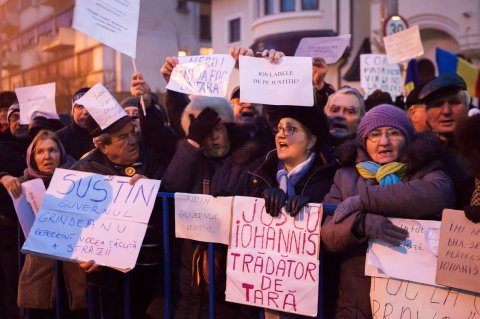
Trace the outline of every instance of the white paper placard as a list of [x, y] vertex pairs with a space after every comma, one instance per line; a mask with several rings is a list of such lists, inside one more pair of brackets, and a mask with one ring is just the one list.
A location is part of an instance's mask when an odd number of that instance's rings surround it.
[[305, 208], [294, 218], [283, 211], [278, 217], [274, 218], [266, 213], [263, 199], [236, 196], [234, 199], [231, 238], [227, 259], [227, 271], [226, 300], [228, 301], [310, 316], [316, 316], [318, 303], [319, 263], [318, 257], [320, 249], [320, 229], [322, 214], [322, 204], [310, 204]]
[[85, 261], [94, 260], [96, 264], [117, 268], [126, 271], [131, 270], [135, 265], [160, 184], [159, 180], [140, 179], [133, 185], [129, 184], [130, 177], [109, 176], [62, 169], [56, 169], [49, 186], [31, 231], [21, 251], [60, 259]]
[[348, 46], [350, 42], [351, 34], [339, 36], [330, 37], [302, 38], [295, 52], [295, 56], [300, 57], [320, 57], [324, 58], [327, 64], [335, 64], [341, 57], [345, 51]]
[[386, 55], [380, 54], [362, 54], [360, 57], [360, 70], [361, 86], [364, 90], [367, 97], [377, 89], [387, 92], [391, 95], [393, 99], [401, 94], [402, 84], [402, 77], [400, 69], [397, 64], [389, 64]]
[[241, 93], [240, 98], [241, 102], [257, 103], [275, 105], [288, 105], [313, 106], [314, 101], [313, 94], [314, 94], [312, 82], [312, 59], [309, 57], [282, 57], [278, 64], [270, 63], [268, 59], [244, 56], [240, 56], [239, 60], [240, 66], [240, 81]]
[[405, 30], [383, 38], [384, 43], [388, 61], [391, 64], [399, 63], [410, 59], [415, 58], [424, 54], [423, 45], [421, 39], [418, 25], [417, 25]]
[[366, 266], [365, 274], [368, 276], [387, 277], [427, 284], [435, 286], [436, 257], [438, 253], [438, 249], [440, 226], [440, 221], [418, 220], [390, 218], [393, 224], [400, 227], [408, 230], [409, 236], [400, 247], [396, 247], [379, 240], [369, 240], [369, 246], [367, 251]]
[[76, 103], [84, 106], [91, 115], [102, 130], [121, 118], [127, 115], [116, 99], [111, 94], [101, 83], [97, 83], [80, 98], [76, 102]]
[[[401, 318], [405, 319], [410, 318], [453, 318], [467, 318], [471, 319], [480, 317], [480, 294], [475, 294], [456, 289], [437, 287], [400, 280], [383, 278], [378, 278], [372, 277], [370, 295], [372, 311], [372, 318]], [[410, 270], [414, 272], [415, 268]]]
[[72, 28], [84, 33], [93, 38], [133, 58], [136, 58], [136, 47], [140, 5], [140, 0], [83, 0], [79, 1], [75, 1]]
[[22, 190], [22, 194], [18, 198], [14, 198], [12, 194], [9, 193], [12, 199], [18, 218], [20, 224], [25, 237], [27, 237], [34, 222], [35, 216], [38, 212], [43, 200], [46, 190], [43, 181], [38, 178], [32, 180], [26, 181], [21, 184]]
[[16, 88], [15, 91], [20, 107], [20, 124], [30, 124], [33, 119], [37, 116], [43, 116], [49, 119], [59, 119], [56, 109], [55, 95], [56, 86], [54, 82], [45, 84], [20, 88]]
[[231, 208], [233, 197], [214, 197], [210, 195], [179, 193], [175, 193], [175, 233], [177, 238], [184, 238], [198, 241], [219, 243], [228, 245], [230, 236]]
[[203, 96], [226, 97], [228, 84], [233, 69], [235, 65], [235, 61], [230, 55], [220, 54], [214, 54], [212, 55], [204, 55], [196, 56], [178, 57], [180, 63], [173, 70], [166, 88], [175, 91], [188, 94]]

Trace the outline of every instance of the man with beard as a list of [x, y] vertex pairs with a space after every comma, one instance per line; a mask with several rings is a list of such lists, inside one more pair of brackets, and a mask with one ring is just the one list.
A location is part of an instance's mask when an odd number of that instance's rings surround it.
[[17, 305], [18, 262], [17, 219], [14, 207], [7, 190], [13, 193], [18, 192], [21, 187], [16, 177], [21, 176], [26, 166], [25, 153], [30, 141], [28, 133], [28, 127], [25, 125], [20, 125], [20, 112], [18, 103], [14, 103], [8, 110], [7, 116], [8, 128], [0, 142], [0, 249], [0, 287], [2, 287], [2, 297], [0, 300], [0, 312], [3, 318], [9, 319], [18, 318], [19, 312]]

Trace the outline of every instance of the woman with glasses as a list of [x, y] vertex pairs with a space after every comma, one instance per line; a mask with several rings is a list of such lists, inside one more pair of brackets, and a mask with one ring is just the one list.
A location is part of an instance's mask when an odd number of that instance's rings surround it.
[[414, 128], [405, 112], [392, 105], [384, 104], [375, 107], [367, 113], [357, 129], [357, 140], [341, 146], [337, 152], [343, 166], [336, 173], [333, 186], [325, 198], [325, 202], [339, 204], [332, 218], [328, 216], [320, 232], [324, 246], [338, 264], [328, 265], [327, 271], [339, 271], [326, 275], [339, 280], [329, 290], [336, 293], [336, 306], [332, 318], [372, 318], [369, 295], [370, 289], [370, 277], [365, 276], [365, 257], [369, 238], [382, 240], [386, 245], [399, 246], [408, 236], [408, 231], [394, 225], [387, 217], [419, 219], [439, 219], [443, 209], [454, 205], [454, 194], [452, 182], [443, 170], [442, 164], [436, 160], [441, 149], [437, 138], [431, 134], [425, 133], [415, 135]]
[[330, 147], [327, 119], [322, 110], [314, 107], [312, 108], [295, 106], [264, 106], [264, 110], [275, 134], [276, 149], [269, 152], [261, 165], [249, 173], [247, 192], [249, 196], [265, 198], [265, 211], [272, 216], [277, 216], [281, 213], [282, 207], [292, 216], [298, 214], [302, 207], [309, 202], [321, 202], [330, 188], [336, 167], [327, 151]]

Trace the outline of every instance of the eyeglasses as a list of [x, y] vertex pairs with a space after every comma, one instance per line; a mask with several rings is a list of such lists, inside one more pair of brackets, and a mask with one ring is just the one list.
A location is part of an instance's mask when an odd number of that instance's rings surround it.
[[[404, 137], [403, 133], [400, 130], [392, 128], [388, 130], [385, 133], [387, 137], [390, 141], [397, 141], [403, 139]], [[379, 129], [375, 129], [368, 134], [367, 137], [368, 140], [374, 143], [378, 143], [382, 137], [383, 136], [383, 132]]]
[[288, 126], [284, 127], [278, 126], [280, 127], [273, 128], [273, 131], [275, 135], [280, 133], [280, 131], [283, 131], [283, 134], [286, 136], [290, 136], [294, 134], [298, 129], [298, 128], [292, 126]]

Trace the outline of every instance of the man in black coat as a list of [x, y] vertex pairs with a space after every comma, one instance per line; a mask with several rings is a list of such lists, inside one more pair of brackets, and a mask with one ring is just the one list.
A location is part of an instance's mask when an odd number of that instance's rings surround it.
[[87, 86], [78, 90], [72, 97], [72, 122], [67, 126], [57, 132], [57, 135], [62, 143], [67, 154], [71, 156], [76, 160], [79, 160], [82, 156], [93, 148], [92, 139], [85, 127], [85, 121], [88, 115], [88, 112], [84, 106], [76, 103], [76, 101], [82, 97], [89, 89]]
[[[85, 121], [87, 130], [92, 137], [95, 149], [74, 165], [73, 169], [107, 175], [133, 176], [132, 183], [141, 178], [160, 179], [174, 151], [166, 149], [159, 144], [144, 142], [153, 140], [164, 141], [174, 140], [175, 136], [171, 130], [163, 124], [164, 120], [160, 111], [153, 107], [148, 107], [146, 116], [139, 112], [140, 123], [142, 138], [138, 138], [134, 131], [131, 118], [126, 114], [103, 130], [90, 114]], [[130, 280], [131, 318], [147, 318], [146, 313], [148, 308], [154, 299], [163, 298], [163, 279], [162, 258], [163, 254], [162, 237], [162, 218], [160, 208], [157, 202], [153, 210], [135, 268], [129, 272]], [[92, 261], [79, 264], [88, 274], [88, 280], [90, 285], [98, 289], [103, 319], [124, 318], [123, 286], [126, 275], [111, 268], [99, 267]], [[165, 145], [174, 145], [174, 143], [166, 143]]]

